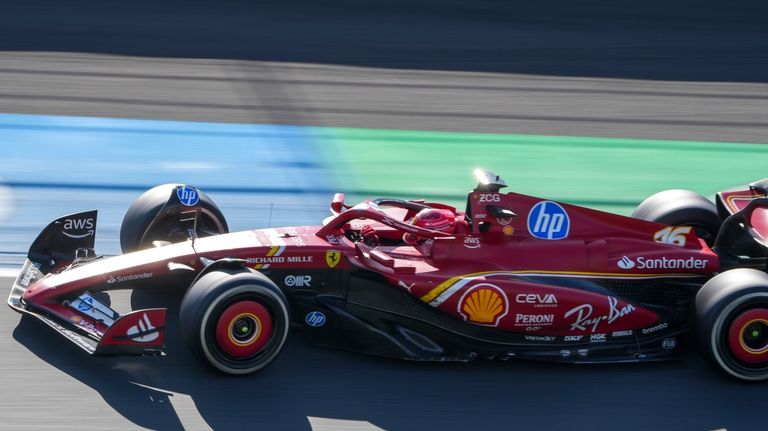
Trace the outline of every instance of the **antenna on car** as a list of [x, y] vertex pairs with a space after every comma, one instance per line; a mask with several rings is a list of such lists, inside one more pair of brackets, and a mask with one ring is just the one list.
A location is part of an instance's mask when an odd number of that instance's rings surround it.
[[481, 169], [474, 169], [474, 176], [479, 181], [475, 191], [482, 192], [497, 193], [502, 188], [507, 186], [506, 182], [498, 175], [490, 171], [486, 171]]
[[174, 200], [180, 204], [182, 209], [178, 212], [180, 216], [179, 221], [181, 224], [187, 223], [191, 224], [191, 228], [187, 228], [187, 239], [193, 241], [197, 238], [198, 219], [201, 212], [200, 199], [200, 192], [193, 187], [183, 185], [175, 187], [175, 191], [172, 195], [171, 200]]
[[192, 227], [187, 229], [187, 235], [189, 240], [194, 241], [197, 237], [197, 228], [198, 218], [201, 211], [199, 207], [195, 207], [184, 211], [180, 211], [181, 217], [180, 222], [191, 222]]

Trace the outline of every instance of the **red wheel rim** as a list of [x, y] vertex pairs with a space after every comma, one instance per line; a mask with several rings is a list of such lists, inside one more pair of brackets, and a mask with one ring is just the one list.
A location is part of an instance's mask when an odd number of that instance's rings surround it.
[[728, 343], [731, 351], [737, 359], [750, 364], [756, 364], [763, 363], [768, 361], [768, 309], [762, 308], [757, 308], [746, 311], [735, 318], [730, 327], [728, 335]]
[[234, 303], [224, 310], [218, 319], [215, 330], [216, 342], [221, 351], [230, 356], [237, 358], [243, 358], [251, 356], [259, 352], [268, 342], [272, 329], [272, 319], [270, 314], [264, 306], [254, 301], [248, 300]]

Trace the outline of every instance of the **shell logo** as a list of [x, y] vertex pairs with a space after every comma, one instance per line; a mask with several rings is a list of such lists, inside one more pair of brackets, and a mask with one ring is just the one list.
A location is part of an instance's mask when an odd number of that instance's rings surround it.
[[459, 313], [463, 316], [465, 320], [474, 323], [491, 326], [498, 326], [500, 319], [508, 313], [509, 309], [507, 297], [504, 293], [498, 286], [487, 283], [481, 283], [471, 287], [467, 290], [459, 301]]

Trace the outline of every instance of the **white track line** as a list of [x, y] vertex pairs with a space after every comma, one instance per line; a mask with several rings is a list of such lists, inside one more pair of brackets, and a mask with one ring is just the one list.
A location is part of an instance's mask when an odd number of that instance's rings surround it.
[[2, 268], [0, 268], [0, 278], [14, 278], [14, 279], [18, 276], [20, 269]]
[[313, 431], [385, 431], [385, 430], [366, 421], [333, 419], [307, 416]]

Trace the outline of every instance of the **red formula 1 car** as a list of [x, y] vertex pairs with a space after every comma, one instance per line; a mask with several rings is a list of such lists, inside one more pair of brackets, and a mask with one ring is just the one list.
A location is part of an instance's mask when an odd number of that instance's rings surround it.
[[320, 225], [229, 232], [222, 213], [204, 193], [186, 185], [163, 185], [144, 193], [128, 210], [121, 229], [122, 255], [106, 258], [93, 254], [96, 211], [67, 215], [48, 225], [34, 242], [7, 302], [13, 309], [36, 317], [94, 355], [161, 354], [165, 332], [165, 309], [146, 309], [120, 315], [99, 299], [95, 291], [172, 285], [187, 291], [180, 306], [181, 333], [187, 345], [201, 361], [224, 373], [243, 374], [260, 370], [277, 357], [292, 326], [302, 329], [315, 343], [376, 355], [416, 360], [458, 361], [519, 358], [576, 363], [650, 361], [676, 357], [682, 336], [693, 330], [704, 353], [726, 374], [742, 380], [768, 380], [768, 240], [768, 179], [740, 190], [719, 193], [715, 204], [691, 191], [673, 190], [653, 195], [627, 217], [514, 193], [500, 193], [505, 181], [490, 172], [477, 171], [479, 185], [469, 193], [465, 213], [443, 204], [379, 198], [348, 207], [340, 193], [331, 202], [332, 215]]

